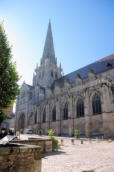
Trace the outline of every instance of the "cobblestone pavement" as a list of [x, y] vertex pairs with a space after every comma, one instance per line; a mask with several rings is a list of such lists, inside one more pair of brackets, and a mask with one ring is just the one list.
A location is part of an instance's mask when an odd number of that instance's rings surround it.
[[94, 169], [95, 172], [114, 172], [114, 141], [100, 141], [96, 140], [89, 142], [91, 141], [85, 141], [83, 142], [85, 143], [81, 144], [80, 140], [75, 140], [75, 142], [73, 146], [72, 143], [70, 139], [65, 139], [64, 141], [64, 145], [62, 146], [61, 147], [58, 152], [49, 153], [45, 154], [43, 158], [42, 159], [42, 172], [81, 172], [84, 170], [90, 170]]

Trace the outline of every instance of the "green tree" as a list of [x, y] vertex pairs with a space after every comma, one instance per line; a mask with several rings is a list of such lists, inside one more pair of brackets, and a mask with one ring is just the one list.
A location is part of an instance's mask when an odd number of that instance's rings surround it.
[[4, 110], [5, 109], [6, 109], [12, 105], [16, 97], [19, 93], [19, 87], [17, 83], [19, 79], [18, 73], [16, 71], [16, 64], [13, 62], [12, 61], [11, 47], [9, 45], [6, 34], [5, 33], [5, 29], [4, 31], [3, 25], [4, 24], [0, 23], [0, 124], [3, 121], [6, 116]]

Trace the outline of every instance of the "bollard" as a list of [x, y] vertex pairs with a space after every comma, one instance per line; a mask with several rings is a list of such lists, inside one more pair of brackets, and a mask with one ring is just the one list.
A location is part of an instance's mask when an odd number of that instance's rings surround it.
[[96, 139], [97, 144], [99, 141], [97, 136]]
[[83, 144], [83, 139], [81, 139], [81, 144]]
[[89, 143], [92, 143], [92, 141], [90, 137], [89, 139]]
[[74, 139], [71, 139], [72, 145], [74, 145]]
[[61, 139], [61, 145], [63, 145], [63, 139]]

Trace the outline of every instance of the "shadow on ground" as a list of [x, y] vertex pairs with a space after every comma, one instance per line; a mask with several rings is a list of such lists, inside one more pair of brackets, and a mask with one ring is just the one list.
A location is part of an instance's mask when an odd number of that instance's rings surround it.
[[62, 151], [55, 151], [53, 152], [44, 153], [42, 157], [43, 158], [47, 158], [45, 157], [50, 156], [57, 155], [66, 154], [66, 152]]

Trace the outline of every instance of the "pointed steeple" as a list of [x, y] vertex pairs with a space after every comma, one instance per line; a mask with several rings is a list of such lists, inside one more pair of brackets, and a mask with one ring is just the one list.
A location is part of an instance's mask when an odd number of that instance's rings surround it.
[[48, 29], [46, 38], [45, 42], [44, 49], [42, 57], [43, 59], [48, 58], [55, 58], [55, 54], [53, 42], [52, 30], [51, 29], [51, 23], [49, 19]]
[[40, 62], [40, 66], [36, 68], [35, 72], [35, 76], [33, 78], [33, 84], [36, 88], [38, 84], [39, 85], [46, 88], [51, 87], [54, 81], [62, 76], [61, 71], [62, 73], [62, 69], [61, 68], [57, 66], [57, 58], [55, 56], [53, 40], [52, 32], [51, 27], [51, 23], [49, 20], [49, 22], [46, 38], [44, 48], [43, 54]]

